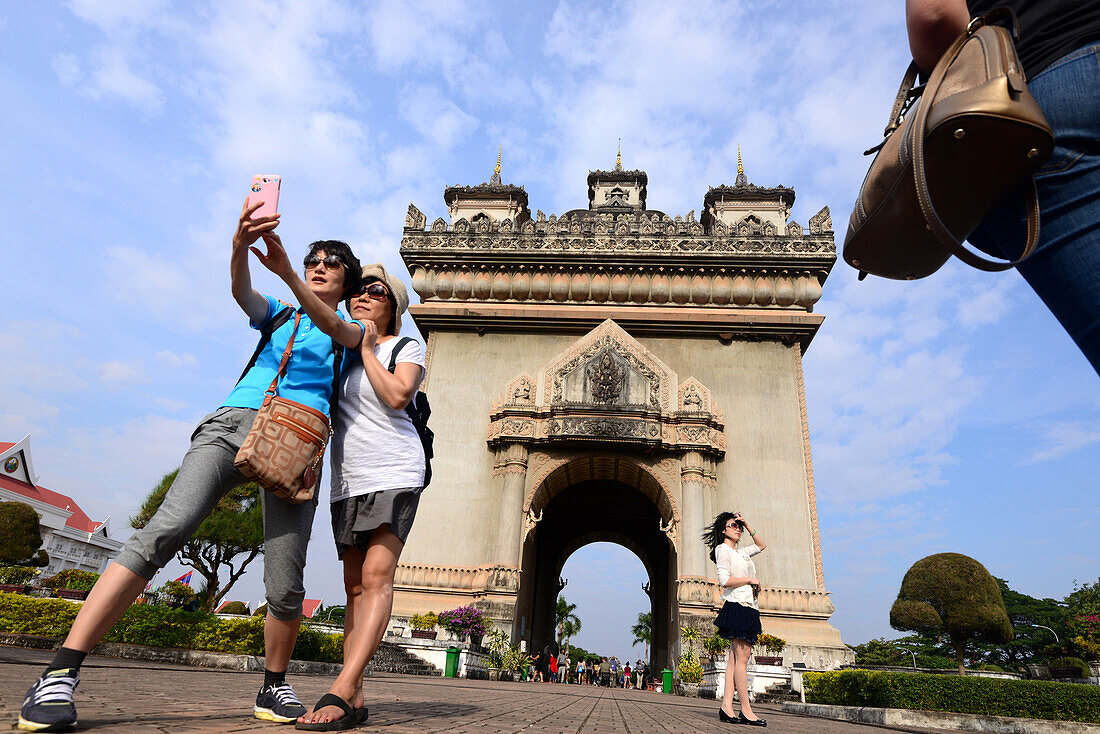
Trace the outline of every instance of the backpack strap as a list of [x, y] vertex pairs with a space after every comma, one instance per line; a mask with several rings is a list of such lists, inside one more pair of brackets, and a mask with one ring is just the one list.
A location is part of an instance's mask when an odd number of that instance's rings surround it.
[[407, 343], [414, 341], [412, 337], [401, 337], [398, 341], [391, 353], [388, 369], [391, 373], [395, 372], [397, 356]]
[[344, 356], [344, 346], [334, 339], [332, 340], [333, 352], [333, 374], [332, 387], [329, 404], [329, 413], [330, 425], [335, 423], [336, 410], [339, 398], [340, 379], [342, 372], [342, 364]]
[[283, 303], [284, 308], [275, 314], [261, 329], [261, 337], [257, 345], [255, 350], [240, 376], [237, 382], [239, 384], [255, 364], [260, 354], [270, 341], [273, 333], [277, 329], [287, 322], [294, 313], [294, 309], [287, 304]]

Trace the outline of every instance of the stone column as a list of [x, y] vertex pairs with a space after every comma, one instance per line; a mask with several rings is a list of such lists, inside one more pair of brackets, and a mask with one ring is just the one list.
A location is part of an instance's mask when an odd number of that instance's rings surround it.
[[522, 526], [523, 504], [528, 457], [528, 451], [526, 445], [519, 443], [511, 443], [502, 447], [498, 454], [498, 468], [503, 477], [503, 483], [497, 527], [498, 532], [494, 556], [495, 564], [518, 567], [520, 560], [520, 535]]
[[706, 576], [706, 551], [701, 540], [705, 519], [704, 495], [705, 461], [701, 453], [694, 451], [686, 451], [681, 458], [681, 478], [683, 527], [681, 548], [682, 558], [681, 575], [694, 576]]

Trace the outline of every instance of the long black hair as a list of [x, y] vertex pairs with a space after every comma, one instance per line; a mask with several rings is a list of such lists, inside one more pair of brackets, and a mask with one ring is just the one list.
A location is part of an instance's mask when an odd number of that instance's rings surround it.
[[735, 517], [735, 513], [731, 512], [723, 512], [716, 516], [712, 523], [702, 534], [702, 541], [709, 550], [709, 554], [712, 561], [716, 562], [715, 550], [717, 546], [723, 543], [725, 539], [724, 531], [728, 522]]

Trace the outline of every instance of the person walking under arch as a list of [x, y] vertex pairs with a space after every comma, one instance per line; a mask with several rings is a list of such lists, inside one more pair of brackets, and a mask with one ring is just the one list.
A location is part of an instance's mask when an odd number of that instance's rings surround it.
[[[738, 513], [723, 512], [716, 517], [711, 526], [703, 535], [703, 541], [710, 550], [710, 557], [717, 564], [718, 581], [724, 603], [715, 621], [718, 635], [730, 641], [725, 678], [725, 689], [718, 717], [722, 722], [766, 726], [766, 721], [757, 717], [751, 708], [747, 686], [747, 665], [753, 646], [761, 632], [760, 616], [756, 599], [761, 589], [752, 558], [768, 546]], [[744, 548], [736, 547], [744, 531], [748, 531], [755, 543]], [[735, 715], [732, 710], [732, 700], [735, 689], [739, 698], [740, 710]]]

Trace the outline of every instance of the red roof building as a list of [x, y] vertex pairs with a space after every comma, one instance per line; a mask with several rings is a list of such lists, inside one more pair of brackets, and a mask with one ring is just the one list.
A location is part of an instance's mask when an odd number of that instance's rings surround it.
[[28, 504], [38, 513], [43, 541], [42, 549], [50, 556], [50, 564], [43, 572], [44, 577], [70, 567], [100, 573], [104, 570], [109, 560], [117, 555], [123, 544], [111, 536], [108, 517], [102, 521], [93, 521], [72, 497], [38, 485], [27, 436], [17, 443], [0, 442], [0, 501], [16, 501]]

